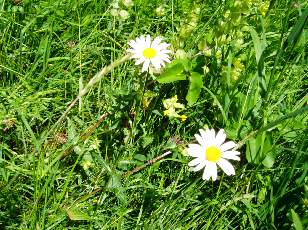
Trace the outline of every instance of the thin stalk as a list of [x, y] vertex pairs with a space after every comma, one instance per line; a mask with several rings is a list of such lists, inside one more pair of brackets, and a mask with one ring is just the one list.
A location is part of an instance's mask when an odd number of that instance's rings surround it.
[[[91, 135], [100, 124], [108, 117], [109, 113], [103, 113], [105, 114], [101, 115], [99, 119], [85, 131], [85, 132], [80, 135], [80, 139], [78, 140], [84, 141], [90, 137]], [[61, 157], [61, 159], [63, 159], [70, 155], [73, 149], [76, 145], [77, 143], [68, 148]]]
[[123, 57], [116, 60], [109, 65], [102, 68], [88, 83], [83, 89], [79, 91], [79, 93], [76, 98], [72, 101], [65, 111], [58, 120], [51, 128], [47, 133], [45, 137], [47, 139], [56, 129], [59, 124], [65, 119], [68, 114], [80, 99], [89, 92], [90, 89], [97, 83], [107, 74], [116, 67], [130, 59], [131, 55], [128, 54]]
[[170, 152], [172, 151], [168, 151], [163, 154], [146, 162], [144, 165], [137, 167], [134, 169], [125, 173], [124, 176], [126, 177], [139, 171], [142, 170], [148, 166], [154, 163], [172, 153]]

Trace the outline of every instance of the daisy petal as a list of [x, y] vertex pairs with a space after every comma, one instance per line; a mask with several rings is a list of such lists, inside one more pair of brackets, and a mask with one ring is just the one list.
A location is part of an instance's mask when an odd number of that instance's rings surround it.
[[202, 139], [207, 140], [209, 138], [208, 134], [208, 130], [200, 129], [199, 130], [199, 131], [201, 135]]
[[209, 139], [209, 141], [214, 142], [215, 138], [215, 130], [214, 129], [210, 129], [208, 130], [209, 136], [210, 141]]
[[161, 58], [163, 61], [170, 63], [170, 61], [169, 57], [166, 56], [166, 57], [162, 55]]
[[217, 163], [221, 168], [228, 176], [233, 175], [235, 175], [235, 171], [234, 168], [231, 163], [226, 160], [222, 158], [218, 160]]
[[[141, 43], [145, 43], [145, 36], [143, 35], [142, 34], [139, 38], [139, 42]], [[137, 44], [138, 42], [138, 37], [137, 39]]]
[[198, 141], [200, 145], [204, 146], [205, 144], [205, 142], [201, 136], [197, 134], [195, 134], [195, 137], [197, 141]]
[[209, 180], [211, 176], [212, 175], [210, 170], [208, 170], [208, 167], [205, 167], [202, 177], [203, 180]]
[[146, 59], [142, 57], [136, 61], [135, 65], [138, 65], [144, 62], [145, 60]]
[[217, 134], [216, 137], [216, 145], [218, 146], [222, 145], [222, 144], [225, 140], [226, 139], [226, 135], [224, 131], [224, 129], [220, 129]]
[[240, 154], [238, 151], [224, 151], [226, 152], [222, 152], [222, 157], [227, 159], [238, 160], [239, 162], [240, 158], [239, 156], [236, 156]]
[[165, 54], [172, 53], [172, 51], [170, 50], [161, 50], [160, 53]]
[[208, 170], [211, 172], [211, 176], [213, 181], [215, 181], [217, 178], [217, 167], [216, 163], [208, 162], [207, 165]]
[[215, 131], [213, 129], [209, 129], [205, 130], [201, 129], [199, 131], [202, 137], [202, 138], [204, 141], [205, 146], [209, 146], [214, 144], [215, 136]]
[[147, 35], [145, 39], [145, 47], [151, 47], [151, 39], [150, 35]]
[[188, 163], [188, 166], [193, 167], [191, 166], [195, 166], [201, 163], [201, 159], [200, 158], [196, 158], [194, 159]]
[[126, 52], [133, 53], [135, 52], [134, 49], [127, 49]]
[[201, 155], [203, 151], [202, 147], [200, 145], [196, 144], [191, 144], [187, 145], [190, 147], [187, 150], [188, 154], [193, 157], [197, 157], [201, 156]]
[[151, 62], [153, 65], [155, 69], [159, 70], [160, 68], [160, 62], [159, 61], [154, 59], [154, 60], [151, 61]]
[[205, 162], [201, 162], [200, 164], [193, 168], [192, 167], [192, 171], [196, 172], [197, 171], [198, 171], [205, 167], [206, 163]]
[[156, 37], [153, 41], [151, 45], [152, 49], [154, 47], [157, 47], [162, 40], [160, 37]]
[[148, 70], [150, 64], [150, 60], [145, 60], [142, 68], [142, 72], [144, 72]]
[[226, 151], [231, 149], [235, 147], [237, 145], [232, 141], [228, 141], [230, 142], [227, 142], [221, 145], [220, 149], [222, 150], [220, 151]]
[[171, 45], [166, 43], [161, 43], [156, 47], [160, 50], [164, 50]]

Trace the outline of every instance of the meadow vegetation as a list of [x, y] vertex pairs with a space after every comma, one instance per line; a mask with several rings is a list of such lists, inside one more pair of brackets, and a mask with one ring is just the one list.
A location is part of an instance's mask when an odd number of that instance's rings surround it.
[[[219, 0], [169, 0], [1, 0], [0, 5], [0, 229], [269, 229], [305, 229], [308, 225], [307, 208], [308, 204], [307, 121], [307, 73], [308, 3], [301, 0]], [[202, 173], [190, 171], [187, 163], [193, 159], [187, 155], [187, 145], [195, 142], [194, 134], [205, 128], [224, 129], [229, 140], [236, 141], [241, 160], [232, 163], [237, 174], [229, 177], [220, 170], [216, 181], [202, 179]], [[129, 41], [146, 34], [162, 37], [172, 52], [172, 61], [159, 71], [141, 72], [141, 68], [131, 60], [125, 60], [107, 73], [91, 87], [86, 88], [89, 81], [104, 67], [127, 55]], [[182, 105], [179, 118], [165, 112], [164, 101], [176, 97]], [[64, 114], [70, 104], [80, 92], [85, 92], [68, 113]], [[151, 159], [155, 159], [143, 168], [139, 168]], [[169, 155], [156, 159], [168, 151]]]

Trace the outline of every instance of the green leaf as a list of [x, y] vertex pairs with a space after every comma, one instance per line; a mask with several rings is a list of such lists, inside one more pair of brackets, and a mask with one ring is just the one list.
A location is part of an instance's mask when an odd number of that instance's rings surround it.
[[114, 172], [114, 174], [110, 176], [110, 178], [107, 185], [107, 189], [115, 194], [118, 199], [121, 203], [127, 203], [127, 199], [126, 195], [125, 190], [121, 183], [121, 174], [119, 173]]
[[263, 161], [262, 162], [262, 163], [265, 167], [270, 168], [274, 165], [275, 159], [273, 155], [271, 154], [267, 154], [267, 155]]
[[249, 27], [249, 31], [250, 31], [254, 46], [256, 54], [256, 60], [258, 68], [258, 75], [261, 76], [263, 75], [264, 69], [264, 58], [263, 53], [267, 46], [267, 44], [264, 34], [260, 39], [257, 32], [251, 27]]
[[189, 106], [191, 106], [195, 103], [196, 103], [198, 99], [201, 92], [201, 90], [203, 86], [202, 75], [196, 72], [192, 72], [189, 81], [190, 79], [190, 83], [188, 92], [186, 98], [187, 101]]
[[300, 219], [297, 213], [292, 209], [291, 210], [292, 218], [295, 230], [303, 230], [303, 227]]
[[249, 31], [250, 31], [254, 46], [256, 54], [256, 59], [257, 63], [259, 63], [261, 56], [263, 52], [267, 46], [267, 44], [265, 38], [262, 38], [260, 39], [257, 32], [251, 27], [249, 27]]
[[37, 151], [40, 151], [40, 144], [35, 135], [28, 122], [26, 118], [23, 113], [20, 113], [21, 117], [22, 120], [26, 128], [30, 134], [32, 140], [35, 146]]
[[171, 83], [176, 81], [185, 80], [186, 80], [186, 75], [182, 74], [178, 74], [176, 75], [168, 75], [161, 77], [157, 79], [158, 82], [163, 84], [166, 83]]
[[90, 217], [86, 214], [83, 212], [79, 210], [75, 207], [71, 208], [70, 208], [66, 210], [68, 217], [69, 215], [70, 220], [77, 221], [90, 220]]
[[136, 154], [134, 157], [134, 159], [141, 161], [146, 161], [147, 160], [146, 156], [145, 156], [141, 154]]
[[248, 142], [246, 150], [246, 157], [248, 162], [252, 162], [253, 163], [258, 164], [262, 162], [263, 165], [267, 167], [272, 167], [274, 163], [274, 156], [271, 154], [272, 144], [271, 138], [269, 134], [263, 133], [258, 135], [257, 134], [256, 138], [250, 139]]
[[160, 75], [161, 76], [157, 78], [157, 81], [160, 83], [169, 83], [181, 80], [186, 80], [186, 75], [183, 73], [184, 69], [184, 65], [180, 62], [175, 62], [177, 63], [172, 63], [166, 67], [166, 68], [165, 72]]
[[308, 18], [308, 9], [306, 9], [302, 14], [298, 20], [295, 25], [292, 29], [290, 35], [288, 36], [288, 40], [287, 40], [289, 44], [293, 44], [294, 45], [296, 43], [302, 32], [305, 24]]
[[250, 139], [247, 144], [246, 151], [246, 158], [248, 162], [259, 163], [259, 161], [257, 157], [257, 155], [259, 151], [260, 146], [257, 145], [257, 139], [255, 138], [251, 139]]
[[76, 127], [74, 121], [68, 118], [67, 117], [67, 122], [68, 140], [70, 141], [74, 140], [78, 135], [77, 130], [76, 132]]

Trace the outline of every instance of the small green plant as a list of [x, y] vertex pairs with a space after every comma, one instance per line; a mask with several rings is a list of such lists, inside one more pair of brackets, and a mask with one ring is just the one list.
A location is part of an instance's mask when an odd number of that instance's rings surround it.
[[0, 229], [226, 229], [305, 229], [307, 225], [307, 91], [305, 86], [307, 75], [307, 3], [303, 1], [228, 0], [224, 1], [159, 1], [123, 0], [101, 1], [51, 1], [15, 0], [1, 2], [0, 10]]

